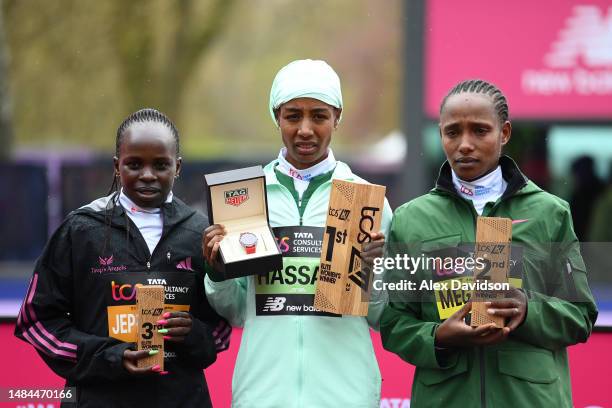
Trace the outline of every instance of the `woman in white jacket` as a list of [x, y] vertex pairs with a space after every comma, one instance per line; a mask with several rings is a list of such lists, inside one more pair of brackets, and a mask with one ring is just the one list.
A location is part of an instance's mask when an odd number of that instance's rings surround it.
[[[387, 301], [385, 292], [373, 292], [367, 317], [337, 316], [315, 310], [313, 305], [323, 232], [325, 226], [332, 178], [365, 182], [352, 173], [346, 164], [336, 160], [329, 146], [342, 114], [342, 98], [339, 77], [325, 61], [299, 60], [291, 63], [279, 71], [273, 83], [270, 96], [270, 113], [281, 134], [284, 145], [277, 159], [265, 166], [269, 218], [283, 255], [283, 270], [261, 275], [215, 282], [206, 276], [207, 297], [214, 308], [235, 326], [244, 328], [241, 345], [234, 373], [232, 405], [236, 407], [379, 407], [381, 379], [370, 337], [369, 326], [377, 329], [380, 316]], [[225, 233], [222, 225], [213, 225], [205, 231], [203, 248], [206, 259], [214, 267], [220, 241]], [[372, 234], [372, 242], [364, 246], [361, 256], [367, 263], [382, 255], [384, 236], [383, 231]], [[381, 230], [386, 231], [390, 223], [391, 211], [386, 200]]]

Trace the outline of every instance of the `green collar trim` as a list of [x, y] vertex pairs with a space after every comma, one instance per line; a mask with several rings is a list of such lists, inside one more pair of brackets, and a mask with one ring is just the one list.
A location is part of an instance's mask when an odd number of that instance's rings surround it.
[[299, 195], [295, 188], [293, 178], [279, 171], [275, 165], [274, 170], [277, 179], [281, 185], [288, 189], [294, 199], [299, 210], [300, 218], [301, 219], [305, 210], [307, 203], [315, 191], [323, 184], [331, 180], [333, 174], [333, 170], [315, 177], [311, 179], [307, 188], [303, 194], [301, 201], [299, 199]]

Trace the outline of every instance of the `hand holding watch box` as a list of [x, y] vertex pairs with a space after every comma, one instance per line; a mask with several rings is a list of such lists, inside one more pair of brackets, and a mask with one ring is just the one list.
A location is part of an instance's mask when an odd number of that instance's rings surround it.
[[240, 169], [205, 175], [208, 213], [210, 224], [224, 224], [227, 234], [221, 242], [219, 254], [221, 271], [217, 271], [220, 276], [214, 276], [212, 280], [221, 280], [267, 272], [282, 269], [282, 256], [276, 244], [274, 236], [268, 222], [268, 216], [265, 177], [261, 166]]

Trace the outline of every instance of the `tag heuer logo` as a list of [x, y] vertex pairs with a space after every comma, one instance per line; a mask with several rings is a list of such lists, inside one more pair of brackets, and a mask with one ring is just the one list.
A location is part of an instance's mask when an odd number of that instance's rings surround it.
[[230, 205], [237, 206], [241, 205], [245, 201], [249, 198], [248, 192], [248, 188], [241, 188], [224, 192], [225, 198], [225, 203]]

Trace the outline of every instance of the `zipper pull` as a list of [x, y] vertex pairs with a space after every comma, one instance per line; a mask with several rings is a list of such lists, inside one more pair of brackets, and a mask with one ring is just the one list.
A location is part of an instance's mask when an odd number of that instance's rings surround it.
[[569, 301], [575, 302], [579, 301], [578, 298], [576, 285], [573, 276], [573, 269], [570, 262], [569, 263], [569, 259], [566, 260], [567, 275], [567, 279], [568, 289], [570, 297]]
[[169, 250], [166, 255], [167, 261], [167, 263], [170, 263], [171, 256], [171, 252]]
[[150, 261], [147, 261], [146, 265], [148, 270], [150, 270], [151, 265]]

